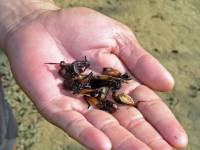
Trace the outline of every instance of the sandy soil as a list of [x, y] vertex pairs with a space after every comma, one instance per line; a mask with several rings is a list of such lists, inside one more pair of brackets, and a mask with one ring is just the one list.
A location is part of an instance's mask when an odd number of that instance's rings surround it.
[[[200, 149], [200, 108], [199, 110], [200, 102], [200, 35], [200, 0], [116, 0], [71, 0], [69, 3], [68, 0], [56, 0], [57, 4], [63, 7], [86, 6], [97, 10], [122, 22], [129, 26], [133, 30], [141, 44], [167, 68], [168, 68], [173, 75], [176, 81], [175, 89], [169, 93], [158, 93], [166, 102], [175, 114], [186, 130], [189, 136], [189, 146], [185, 149], [190, 150], [196, 150]], [[4, 55], [0, 52], [0, 72], [3, 77], [3, 81], [6, 91], [6, 97], [13, 108], [18, 122], [20, 131], [18, 141], [18, 150], [81, 150], [86, 149], [63, 133], [62, 131], [45, 121], [37, 112], [35, 108], [16, 84], [12, 77], [12, 75], [7, 67], [8, 65], [7, 61]]]

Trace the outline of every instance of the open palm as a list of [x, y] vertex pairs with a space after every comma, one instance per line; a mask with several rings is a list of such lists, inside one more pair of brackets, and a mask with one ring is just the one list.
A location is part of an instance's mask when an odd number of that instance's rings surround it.
[[[161, 100], [151, 89], [163, 91], [169, 91], [173, 86], [173, 80], [169, 73], [149, 54], [139, 45], [132, 32], [125, 26], [120, 23], [92, 10], [85, 8], [72, 8], [70, 9], [48, 12], [42, 14], [30, 22], [23, 25], [9, 36], [7, 44], [7, 52], [15, 78], [37, 107], [40, 112], [46, 119], [62, 129], [72, 137], [89, 148], [98, 150], [111, 149], [121, 150], [138, 149], [144, 150], [149, 149], [157, 150], [172, 149], [170, 145], [178, 148], [183, 147], [187, 144], [187, 137], [183, 129], [165, 104]], [[96, 72], [100, 71], [102, 67], [111, 67], [116, 68], [123, 72], [129, 71], [133, 75], [134, 79], [129, 85], [123, 88], [138, 102], [137, 108], [128, 106], [121, 106], [113, 115], [96, 109], [87, 110], [87, 105], [82, 99], [75, 97], [70, 93], [63, 90], [61, 85], [62, 81], [58, 75], [56, 66], [43, 64], [50, 62], [59, 62], [64, 59], [67, 62], [83, 59], [85, 55], [91, 63], [91, 70]]]

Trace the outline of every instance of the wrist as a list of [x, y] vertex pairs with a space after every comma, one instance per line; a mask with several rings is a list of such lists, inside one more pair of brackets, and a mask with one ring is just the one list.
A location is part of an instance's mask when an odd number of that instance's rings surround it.
[[56, 10], [60, 8], [56, 6], [53, 1], [49, 0], [4, 0], [0, 0], [0, 47], [3, 48], [7, 38], [9, 34], [13, 32], [25, 24], [29, 22], [38, 16], [42, 13], [49, 10]]

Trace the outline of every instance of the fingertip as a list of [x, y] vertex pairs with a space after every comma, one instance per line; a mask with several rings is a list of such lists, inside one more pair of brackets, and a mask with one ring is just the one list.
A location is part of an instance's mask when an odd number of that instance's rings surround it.
[[110, 142], [109, 138], [105, 137], [107, 138], [102, 139], [97, 145], [97, 149], [100, 150], [111, 150], [112, 146], [111, 142]]
[[137, 62], [134, 68], [133, 72], [136, 77], [140, 81], [144, 84], [155, 90], [160, 91], [168, 91], [172, 89], [174, 85], [174, 80], [172, 76], [155, 58], [148, 54], [146, 54], [140, 58]]
[[[110, 141], [108, 137], [103, 133], [100, 131], [96, 131], [99, 129], [91, 128], [93, 129], [89, 129], [87, 132], [87, 133], [82, 134], [86, 136], [85, 137], [81, 137], [81, 139], [85, 140], [83, 142], [88, 148], [96, 150], [110, 150], [112, 146]], [[89, 135], [91, 136], [88, 136]]]
[[96, 148], [98, 150], [111, 150], [112, 149], [112, 145], [110, 141], [106, 140], [102, 140], [101, 142], [97, 143], [96, 144], [94, 148], [95, 149]]
[[162, 80], [166, 82], [163, 87], [163, 91], [168, 91], [172, 90], [175, 84], [175, 83], [174, 79], [170, 73], [166, 70], [166, 74], [164, 79]]
[[161, 134], [168, 143], [172, 145], [173, 147], [178, 148], [185, 148], [187, 146], [188, 142], [188, 137], [186, 133], [182, 127], [178, 122], [178, 121], [172, 118], [170, 119], [168, 119], [160, 121], [156, 126], [158, 130], [159, 130]]
[[188, 144], [188, 137], [186, 133], [184, 132], [177, 131], [176, 135], [174, 137], [173, 143], [171, 144], [175, 145], [173, 146], [179, 149], [185, 148]]
[[152, 84], [152, 88], [157, 91], [165, 92], [170, 91], [173, 89], [175, 82], [171, 74], [164, 68], [165, 69], [165, 73], [164, 71], [163, 75], [159, 75], [162, 77], [158, 78], [158, 81], [157, 82], [161, 84], [153, 85]]

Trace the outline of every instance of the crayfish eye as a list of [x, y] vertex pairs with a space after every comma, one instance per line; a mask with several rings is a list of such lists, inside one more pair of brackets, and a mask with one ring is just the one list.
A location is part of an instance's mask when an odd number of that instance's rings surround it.
[[88, 61], [85, 63], [87, 67], [91, 65], [90, 64]]
[[66, 62], [65, 61], [61, 61], [60, 63], [60, 67], [65, 67], [66, 66]]

